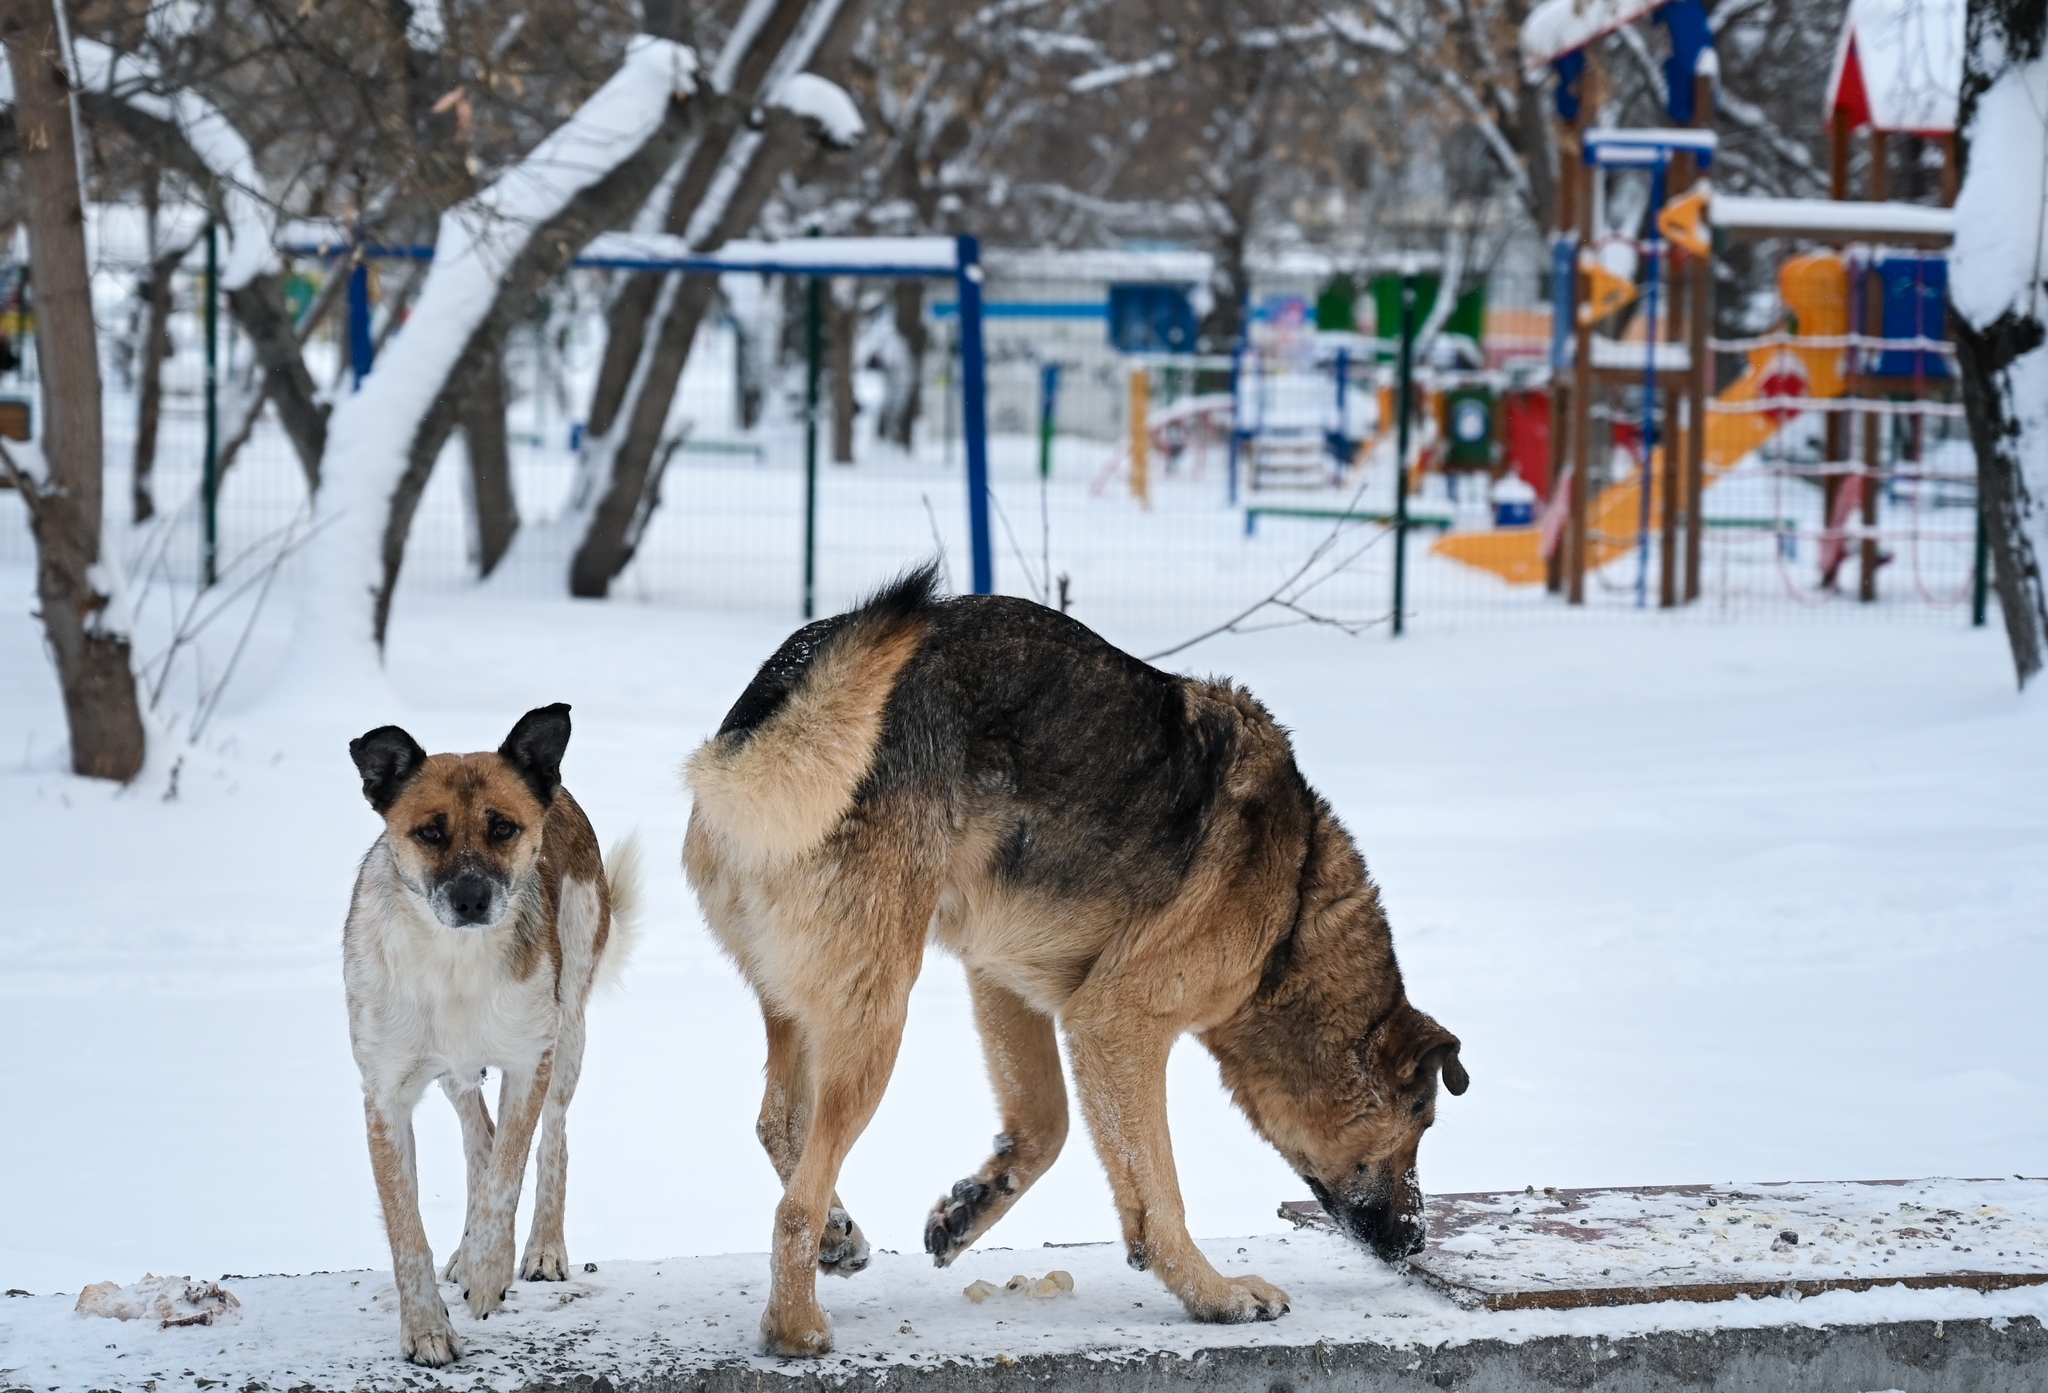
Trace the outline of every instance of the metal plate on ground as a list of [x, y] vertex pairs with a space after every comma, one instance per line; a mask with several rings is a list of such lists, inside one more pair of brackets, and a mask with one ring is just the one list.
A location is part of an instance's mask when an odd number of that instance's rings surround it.
[[[1464, 1305], [1495, 1310], [1548, 1309], [1855, 1291], [1890, 1285], [1991, 1290], [2048, 1283], [2048, 1180], [2018, 1178], [1663, 1186], [1440, 1195], [1428, 1197], [1429, 1243], [1409, 1264], [1416, 1275]], [[1279, 1214], [1302, 1227], [1333, 1228], [1313, 1201], [1282, 1204]]]

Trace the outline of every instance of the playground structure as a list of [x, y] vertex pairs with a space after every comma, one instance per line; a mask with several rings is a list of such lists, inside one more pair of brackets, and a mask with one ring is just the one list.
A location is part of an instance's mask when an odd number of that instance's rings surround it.
[[[1958, 417], [1943, 330], [1945, 267], [1937, 255], [1952, 237], [1953, 131], [1961, 47], [1961, 6], [1946, 0], [1856, 0], [1848, 12], [1828, 90], [1830, 199], [1737, 198], [1713, 190], [1704, 177], [1713, 157], [1714, 50], [1698, 0], [1549, 0], [1531, 13], [1523, 34], [1525, 59], [1555, 74], [1558, 143], [1565, 152], [1553, 238], [1551, 497], [1537, 526], [1448, 535], [1435, 552], [1518, 585], [1541, 583], [1583, 605], [1589, 575], [1633, 552], [1637, 603], [1646, 603], [1654, 538], [1658, 604], [1669, 607], [1699, 598], [1706, 490], [1761, 453], [1772, 453], [1806, 412], [1825, 412], [1823, 458], [1790, 471], [1824, 492], [1819, 587], [1831, 591], [1850, 552], [1858, 558], [1858, 597], [1873, 600], [1886, 554], [1879, 533], [1879, 504], [1886, 491], [1956, 480], [1922, 465], [1927, 421]], [[1588, 123], [1605, 95], [1594, 42], [1647, 16], [1670, 30], [1672, 54], [1666, 64], [1669, 128], [1601, 131]], [[1778, 280], [1786, 321], [1761, 336], [1722, 340], [1711, 333], [1711, 286], [1716, 245], [1738, 240], [1797, 241], [1815, 248], [1782, 260]], [[1904, 133], [1944, 148], [1940, 207], [1890, 201], [1891, 139]], [[1653, 183], [1644, 236], [1602, 226], [1607, 179], [1617, 170], [1647, 170]], [[1638, 393], [1631, 430], [1613, 433], [1635, 458], [1632, 472], [1599, 485], [1595, 417], [1616, 418], [1602, 400], [1619, 390]], [[1862, 200], [1849, 191], [1852, 137], [1869, 131], [1871, 181]], [[1779, 516], [1721, 521], [1770, 529], [1794, 548], [1796, 527]], [[1713, 393], [1715, 355], [1740, 356], [1740, 372]], [[1887, 431], [1896, 436], [1897, 467], [1886, 468]]]

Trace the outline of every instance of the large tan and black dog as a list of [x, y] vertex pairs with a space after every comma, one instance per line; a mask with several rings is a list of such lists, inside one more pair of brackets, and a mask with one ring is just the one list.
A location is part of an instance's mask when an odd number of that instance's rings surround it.
[[1118, 651], [1069, 617], [1002, 596], [934, 600], [929, 568], [898, 581], [855, 612], [801, 629], [767, 662], [687, 770], [695, 801], [684, 863], [712, 927], [760, 995], [770, 1056], [758, 1132], [783, 1181], [763, 1342], [771, 1352], [818, 1355], [831, 1347], [815, 1274], [864, 1266], [867, 1249], [833, 1193], [843, 1158], [872, 1116], [889, 1077], [928, 938], [963, 957], [1004, 1125], [990, 1158], [936, 1203], [925, 1245], [944, 1266], [998, 1220], [1055, 1160], [1069, 1124], [1054, 1022], [1065, 1028], [1082, 1107], [1115, 1194], [1130, 1263], [1156, 1271], [1196, 1318], [1221, 1322], [1276, 1318], [1287, 1295], [1258, 1277], [1222, 1277], [1188, 1237], [1167, 1128], [1166, 1061], [1178, 1036], [1193, 1030], [1215, 1054], [1237, 1102], [1348, 1232], [1391, 1260], [1423, 1241], [1416, 1147], [1433, 1118], [1439, 1075], [1454, 1094], [1468, 1085], [1456, 1038], [1407, 1002], [1379, 897], [1347, 833], [1298, 772], [1284, 731], [1241, 688], [1168, 675]]
[[[439, 1290], [419, 1208], [412, 1114], [427, 1085], [439, 1080], [461, 1120], [469, 1179], [464, 1236], [446, 1268], [479, 1319], [498, 1309], [514, 1277], [514, 1216], [537, 1124], [543, 1124], [536, 1201], [521, 1279], [565, 1280], [566, 1111], [581, 1073], [587, 999], [601, 967], [614, 971], [626, 954], [634, 879], [630, 841], [604, 867], [591, 824], [559, 779], [570, 730], [569, 707], [557, 704], [524, 715], [495, 753], [427, 755], [405, 730], [386, 725], [350, 743], [367, 799], [386, 825], [361, 864], [344, 932], [344, 971], [352, 1046], [362, 1077], [370, 1153], [393, 1257], [404, 1357], [427, 1366], [446, 1365], [462, 1353]], [[495, 1126], [481, 1091], [486, 1066], [503, 1071]]]

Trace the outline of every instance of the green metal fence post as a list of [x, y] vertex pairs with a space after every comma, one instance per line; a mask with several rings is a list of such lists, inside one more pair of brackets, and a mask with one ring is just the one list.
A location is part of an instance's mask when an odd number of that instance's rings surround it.
[[1413, 367], [1417, 278], [1411, 270], [1402, 276], [1400, 304], [1400, 342], [1397, 382], [1397, 477], [1393, 527], [1395, 544], [1392, 633], [1398, 637], [1404, 632], [1406, 535], [1408, 527], [1409, 456], [1412, 426]]

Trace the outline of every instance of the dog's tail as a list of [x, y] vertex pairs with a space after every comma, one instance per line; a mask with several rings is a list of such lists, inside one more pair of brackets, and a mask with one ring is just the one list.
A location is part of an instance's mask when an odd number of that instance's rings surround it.
[[641, 922], [641, 855], [637, 834], [629, 834], [614, 845], [605, 860], [604, 867], [611, 910], [609, 934], [593, 980], [593, 989], [603, 991], [617, 987], [638, 945]]
[[764, 664], [724, 720], [718, 733], [691, 757], [684, 774], [694, 798], [694, 816], [730, 852], [754, 861], [781, 862], [798, 857], [821, 842], [843, 819], [871, 765], [886, 705], [900, 671], [917, 649], [936, 602], [937, 565], [929, 563], [892, 581], [854, 610], [800, 629]]

